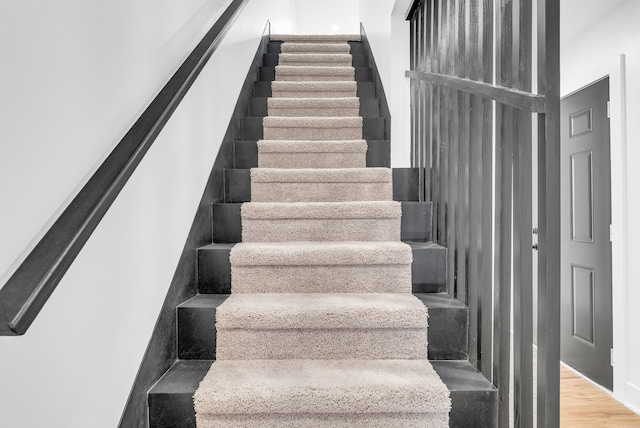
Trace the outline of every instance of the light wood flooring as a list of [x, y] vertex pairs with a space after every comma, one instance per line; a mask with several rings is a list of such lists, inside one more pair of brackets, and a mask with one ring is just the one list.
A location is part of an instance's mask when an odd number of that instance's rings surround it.
[[605, 427], [609, 428], [628, 427], [640, 427], [640, 417], [615, 400], [611, 396], [570, 369], [561, 364], [560, 380], [561, 384], [560, 413], [560, 427], [569, 427], [593, 428]]

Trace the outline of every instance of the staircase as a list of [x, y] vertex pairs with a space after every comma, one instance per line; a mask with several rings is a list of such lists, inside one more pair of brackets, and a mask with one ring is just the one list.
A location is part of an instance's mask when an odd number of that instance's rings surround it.
[[422, 427], [427, 426], [484, 427], [496, 426], [497, 390], [467, 361], [468, 309], [446, 292], [446, 249], [429, 241], [431, 203], [418, 201], [418, 179], [415, 169], [389, 169], [389, 122], [383, 115], [367, 41], [299, 39], [272, 36], [263, 59], [234, 152], [234, 168], [225, 171], [225, 201], [212, 206], [214, 243], [198, 249], [198, 295], [177, 306], [178, 359], [148, 393], [149, 427], [196, 427], [195, 397], [199, 426], [269, 426]]

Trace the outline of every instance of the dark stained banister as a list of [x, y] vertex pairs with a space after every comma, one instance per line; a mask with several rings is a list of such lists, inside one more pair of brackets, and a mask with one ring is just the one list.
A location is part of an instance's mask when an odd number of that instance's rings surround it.
[[[410, 23], [411, 69], [405, 72], [411, 83], [412, 166], [419, 168], [424, 184], [422, 196], [433, 203], [433, 240], [447, 248], [448, 287], [452, 295], [469, 307], [469, 359], [498, 389], [498, 426], [533, 427], [537, 417], [537, 427], [559, 427], [560, 285], [559, 20], [559, 0], [528, 0], [415, 0], [406, 13]], [[532, 284], [533, 149], [538, 153], [537, 185], [538, 189], [538, 283]], [[533, 387], [534, 297], [537, 292], [537, 391]], [[534, 77], [537, 83], [537, 94], [532, 91]], [[537, 40], [537, 52], [533, 52], [533, 39]], [[535, 397], [537, 397], [537, 414], [534, 418]], [[537, 126], [537, 143], [532, 140]], [[532, 28], [535, 16], [538, 28]]]
[[475, 81], [470, 79], [412, 70], [406, 70], [404, 76], [412, 79], [421, 80], [441, 86], [475, 95], [495, 101], [518, 109], [525, 110], [536, 113], [545, 113], [546, 107], [544, 95], [534, 94], [520, 90], [482, 82]]
[[165, 125], [233, 24], [248, 0], [233, 0], [223, 13], [110, 154], [6, 283], [0, 290], [0, 335], [11, 336], [24, 335], [74, 260]]

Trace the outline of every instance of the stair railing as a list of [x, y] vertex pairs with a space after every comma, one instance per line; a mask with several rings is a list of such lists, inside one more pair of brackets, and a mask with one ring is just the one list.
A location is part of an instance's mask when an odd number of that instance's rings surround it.
[[[448, 248], [447, 273], [450, 293], [469, 307], [469, 359], [498, 389], [498, 426], [534, 427], [559, 427], [560, 232], [559, 79], [559, 0], [537, 0], [534, 11], [532, 0], [415, 0], [407, 13], [411, 28], [411, 69], [405, 73], [411, 80], [412, 166], [419, 168], [423, 182], [422, 197], [433, 202], [433, 240]], [[534, 161], [533, 151], [537, 147], [538, 226], [535, 231], [532, 226]], [[534, 321], [534, 291], [537, 295], [537, 371], [533, 363]], [[532, 250], [538, 249], [538, 280], [534, 289]], [[538, 242], [534, 247], [532, 231], [537, 234]], [[537, 388], [534, 393], [534, 370], [537, 375]], [[534, 41], [538, 52], [533, 56]]]
[[166, 124], [246, 4], [249, 0], [233, 0], [207, 33], [130, 129], [13, 274], [0, 290], [0, 335], [11, 336], [24, 335], [76, 257]]

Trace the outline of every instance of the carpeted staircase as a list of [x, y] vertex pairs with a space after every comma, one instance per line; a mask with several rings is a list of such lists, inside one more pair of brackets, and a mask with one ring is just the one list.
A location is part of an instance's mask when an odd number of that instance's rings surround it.
[[149, 421], [151, 427], [187, 426], [208, 427], [401, 427], [493, 426], [496, 392], [466, 360], [466, 308], [445, 294], [444, 249], [428, 242], [430, 203], [411, 201], [415, 181], [412, 169], [391, 171], [388, 166], [388, 144], [382, 131], [388, 124], [379, 115], [379, 106], [360, 36], [273, 36], [260, 73], [264, 80], [256, 84], [242, 140], [236, 141], [236, 167], [226, 172], [227, 201], [214, 205], [214, 235], [218, 242], [201, 249], [198, 254], [200, 294], [178, 307], [178, 361], [149, 392]]

